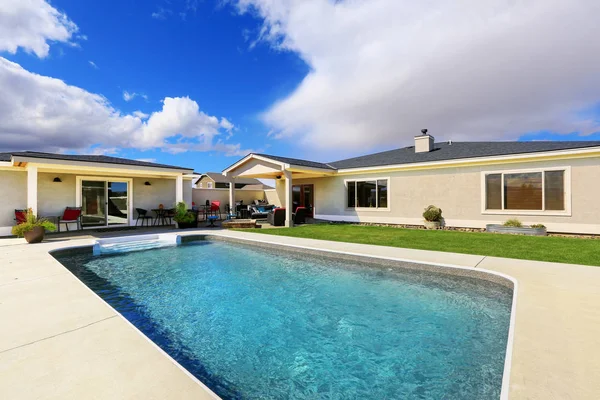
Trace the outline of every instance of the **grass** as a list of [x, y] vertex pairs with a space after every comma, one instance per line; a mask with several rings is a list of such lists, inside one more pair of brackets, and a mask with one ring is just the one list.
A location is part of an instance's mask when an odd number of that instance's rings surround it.
[[290, 228], [254, 230], [245, 230], [252, 232], [259, 232], [265, 234], [375, 245], [480, 255], [531, 260], [600, 266], [600, 240], [558, 237], [542, 237], [434, 230], [424, 230], [369, 226], [363, 226], [340, 224], [314, 224]]

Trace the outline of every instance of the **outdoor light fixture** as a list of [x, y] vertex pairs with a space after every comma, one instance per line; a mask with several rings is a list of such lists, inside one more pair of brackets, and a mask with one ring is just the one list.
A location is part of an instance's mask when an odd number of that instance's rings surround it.
[[276, 178], [277, 179], [281, 179], [281, 175], [277, 175]]
[[53, 182], [56, 182], [59, 183], [63, 181], [58, 177], [55, 177], [53, 180]]
[[149, 186], [151, 186], [151, 183], [148, 181], [147, 180], [144, 184], [144, 185]]

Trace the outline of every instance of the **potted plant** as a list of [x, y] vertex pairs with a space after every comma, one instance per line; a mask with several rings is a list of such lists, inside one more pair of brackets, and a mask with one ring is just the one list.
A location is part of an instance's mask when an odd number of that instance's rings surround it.
[[26, 219], [23, 223], [13, 226], [12, 230], [12, 234], [18, 237], [24, 237], [28, 243], [40, 243], [44, 238], [46, 230], [51, 231], [56, 231], [56, 225], [44, 218], [39, 218], [33, 213], [31, 208], [29, 208], [26, 215]]
[[428, 229], [439, 229], [441, 225], [442, 217], [442, 210], [434, 205], [429, 205], [425, 210], [423, 214], [425, 221], [424, 225]]
[[197, 228], [198, 224], [197, 217], [197, 213], [193, 211], [188, 210], [188, 205], [183, 201], [176, 204], [173, 218], [177, 223], [178, 228], [180, 229]]

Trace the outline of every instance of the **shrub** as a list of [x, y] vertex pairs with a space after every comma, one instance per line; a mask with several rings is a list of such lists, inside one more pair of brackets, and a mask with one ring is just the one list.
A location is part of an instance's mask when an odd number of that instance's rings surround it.
[[39, 218], [33, 213], [31, 208], [29, 208], [26, 215], [26, 219], [23, 223], [16, 225], [12, 227], [12, 234], [18, 237], [23, 237], [25, 233], [32, 231], [36, 227], [42, 227], [48, 231], [56, 231], [56, 225], [44, 218]]
[[190, 223], [194, 222], [196, 218], [196, 214], [190, 211], [188, 211], [188, 207], [186, 203], [182, 201], [176, 204], [175, 209], [175, 214], [173, 218], [176, 222], [181, 223]]
[[516, 219], [510, 219], [506, 221], [503, 225], [507, 227], [521, 227], [523, 226], [522, 222], [515, 218]]
[[436, 206], [430, 205], [425, 210], [423, 214], [424, 219], [427, 221], [432, 222], [436, 222], [441, 221], [442, 217], [442, 210]]
[[545, 225], [541, 224], [534, 224], [529, 227], [536, 229], [541, 229], [546, 228]]

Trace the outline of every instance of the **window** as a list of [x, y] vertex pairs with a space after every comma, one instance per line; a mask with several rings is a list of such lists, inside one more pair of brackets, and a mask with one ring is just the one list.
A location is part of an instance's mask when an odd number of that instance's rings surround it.
[[375, 180], [353, 181], [347, 181], [347, 208], [387, 208], [388, 204], [388, 179], [379, 179]]
[[198, 185], [199, 188], [202, 188], [203, 187], [203, 183], [201, 181]]
[[485, 174], [485, 210], [509, 211], [513, 210], [526, 211], [566, 211], [565, 192], [565, 170], [545, 170], [543, 171], [516, 171]]
[[212, 189], [213, 187], [213, 183], [211, 182], [207, 182], [207, 187], [208, 189]]

